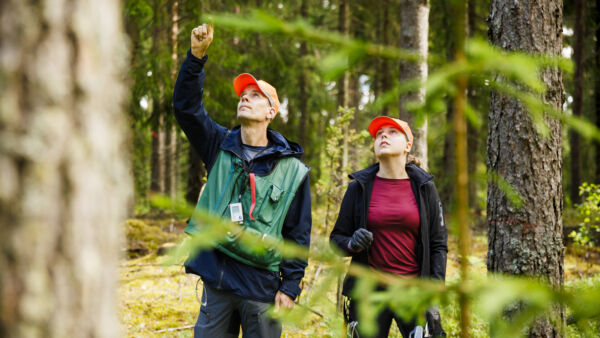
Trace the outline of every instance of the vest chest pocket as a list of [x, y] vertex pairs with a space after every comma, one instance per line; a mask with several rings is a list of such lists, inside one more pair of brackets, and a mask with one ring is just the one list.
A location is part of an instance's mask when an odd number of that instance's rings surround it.
[[284, 191], [277, 186], [273, 184], [269, 184], [269, 186], [265, 189], [264, 193], [261, 197], [262, 200], [256, 214], [256, 219], [259, 220], [269, 226], [271, 226], [276, 217], [277, 209], [279, 203], [283, 196]]

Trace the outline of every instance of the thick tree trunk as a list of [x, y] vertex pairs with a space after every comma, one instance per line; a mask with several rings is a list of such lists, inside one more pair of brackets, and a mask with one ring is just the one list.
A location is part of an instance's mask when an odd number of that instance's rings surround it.
[[[400, 61], [399, 77], [399, 81], [417, 78], [425, 81], [428, 74], [428, 69], [426, 60], [428, 53], [428, 34], [429, 0], [404, 0], [401, 5], [400, 22], [401, 28], [400, 47], [406, 49], [417, 51], [423, 58], [419, 63]], [[425, 120], [422, 125], [418, 126], [414, 123], [413, 115], [405, 109], [406, 102], [417, 101], [423, 102], [425, 98], [425, 88], [423, 87], [419, 90], [400, 97], [399, 104], [399, 118], [408, 122], [412, 129], [414, 136], [414, 142], [412, 148], [412, 154], [421, 160], [423, 169], [428, 169], [427, 130], [427, 121]]]
[[[522, 196], [523, 206], [516, 208], [497, 185], [491, 182], [488, 190], [487, 211], [489, 226], [489, 246], [487, 266], [490, 272], [500, 272], [517, 275], [540, 276], [559, 288], [563, 283], [563, 263], [564, 251], [562, 239], [562, 223], [561, 216], [563, 205], [562, 181], [561, 126], [559, 122], [550, 118], [545, 119], [551, 132], [546, 138], [537, 133], [527, 112], [519, 102], [498, 93], [491, 93], [487, 155], [487, 170], [504, 178]], [[492, 0], [489, 22], [489, 34], [492, 42], [505, 49], [559, 55], [562, 48], [562, 1], [552, 0], [528, 0], [524, 1]], [[557, 109], [561, 109], [563, 101], [562, 75], [556, 68], [544, 70], [541, 77], [549, 89], [543, 99]], [[551, 315], [557, 326], [553, 326], [548, 319], [541, 319], [535, 322], [530, 330], [530, 336], [541, 337], [556, 337], [562, 335], [564, 326], [564, 309], [556, 308]]]
[[[574, 86], [573, 101], [573, 116], [582, 117], [583, 103], [584, 77], [584, 43], [585, 39], [584, 10], [584, 0], [574, 0], [574, 59], [575, 69], [573, 81]], [[573, 203], [580, 203], [579, 188], [581, 181], [581, 144], [579, 135], [574, 130], [570, 130], [570, 161], [571, 171], [570, 194], [570, 198]]]
[[122, 81], [128, 57], [125, 47], [119, 0], [98, 1], [82, 0], [59, 5], [49, 1], [4, 0], [0, 2], [0, 143], [0, 296], [0, 337], [119, 337], [117, 303], [118, 264], [122, 223], [131, 191], [126, 114], [121, 110], [127, 93]]

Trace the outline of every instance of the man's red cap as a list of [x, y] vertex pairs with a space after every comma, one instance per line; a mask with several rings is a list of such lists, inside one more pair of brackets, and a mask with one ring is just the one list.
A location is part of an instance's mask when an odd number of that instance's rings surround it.
[[403, 132], [407, 137], [409, 143], [412, 144], [413, 142], [413, 135], [408, 123], [402, 120], [385, 116], [379, 116], [372, 120], [368, 127], [368, 131], [374, 139], [378, 130], [382, 127], [386, 125], [391, 125], [397, 128]]
[[276, 90], [274, 87], [265, 81], [261, 80], [256, 80], [250, 73], [244, 73], [237, 76], [233, 82], [234, 90], [239, 97], [244, 89], [249, 85], [253, 84], [257, 86], [262, 93], [266, 96], [269, 101], [271, 106], [275, 108], [275, 113], [277, 113], [280, 106]]

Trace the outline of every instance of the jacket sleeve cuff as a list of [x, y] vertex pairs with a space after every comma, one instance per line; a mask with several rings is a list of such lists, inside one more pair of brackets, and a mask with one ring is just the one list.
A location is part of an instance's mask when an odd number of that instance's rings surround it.
[[351, 240], [348, 240], [346, 246], [347, 251], [352, 254], [355, 254], [360, 252], [364, 250], [360, 249], [356, 251], [352, 250], [350, 246]]
[[300, 294], [301, 290], [299, 286], [300, 282], [299, 280], [286, 280], [284, 279], [281, 286], [279, 290], [280, 291], [289, 296], [292, 300], [296, 300], [297, 296]]
[[197, 57], [193, 55], [190, 48], [187, 53], [187, 60], [189, 60], [190, 68], [197, 71], [201, 70], [204, 66], [208, 59], [208, 55], [206, 54], [201, 58], [197, 58]]
[[351, 253], [355, 253], [351, 250], [350, 246], [350, 242], [352, 241], [348, 240], [346, 246], [346, 250]]

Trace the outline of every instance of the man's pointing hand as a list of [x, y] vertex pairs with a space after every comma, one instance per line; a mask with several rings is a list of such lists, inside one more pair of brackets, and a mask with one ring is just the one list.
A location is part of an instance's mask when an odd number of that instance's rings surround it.
[[198, 58], [202, 58], [211, 43], [213, 39], [213, 24], [202, 24], [192, 30], [191, 39], [191, 50], [193, 55]]

